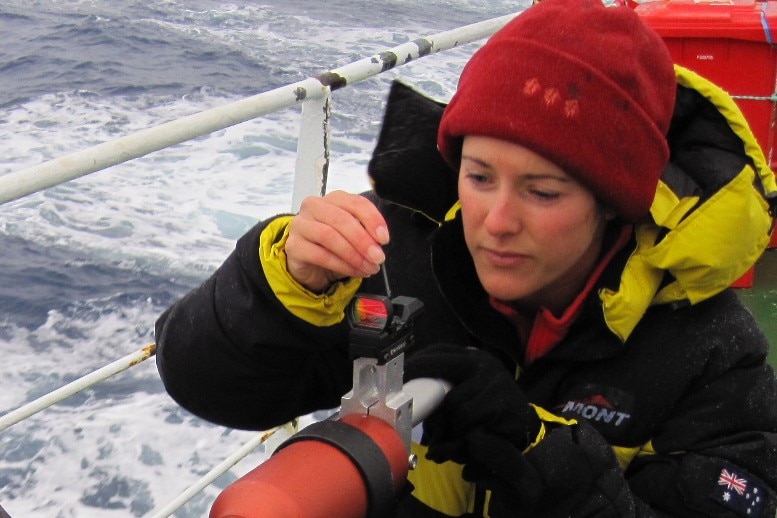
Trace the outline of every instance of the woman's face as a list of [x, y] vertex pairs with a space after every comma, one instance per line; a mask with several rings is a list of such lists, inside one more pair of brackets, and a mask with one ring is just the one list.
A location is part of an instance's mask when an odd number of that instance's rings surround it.
[[581, 290], [598, 259], [607, 221], [613, 218], [612, 212], [602, 209], [592, 193], [550, 161], [520, 145], [489, 137], [467, 136], [464, 140], [458, 186], [466, 244], [473, 258], [480, 281], [490, 295], [500, 300], [534, 308], [545, 307], [555, 312], [561, 312]]

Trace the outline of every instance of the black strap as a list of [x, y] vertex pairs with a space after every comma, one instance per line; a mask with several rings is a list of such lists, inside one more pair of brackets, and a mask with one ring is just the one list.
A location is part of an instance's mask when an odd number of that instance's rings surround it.
[[325, 420], [311, 424], [288, 439], [277, 448], [276, 452], [290, 444], [304, 440], [317, 440], [331, 445], [337, 448], [349, 457], [360, 472], [367, 487], [368, 499], [368, 506], [366, 518], [384, 518], [393, 510], [395, 498], [394, 483], [390, 465], [384, 453], [366, 433], [351, 425], [335, 420]]
[[777, 218], [777, 193], [771, 193], [765, 197], [769, 205], [769, 213], [773, 218]]

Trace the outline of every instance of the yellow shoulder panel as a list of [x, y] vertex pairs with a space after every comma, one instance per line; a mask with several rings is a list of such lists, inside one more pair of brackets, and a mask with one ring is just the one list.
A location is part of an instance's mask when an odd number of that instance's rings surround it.
[[[730, 170], [730, 180], [703, 200], [697, 195], [680, 197], [664, 182], [660, 180], [651, 210], [652, 221], [636, 226], [637, 246], [627, 262], [617, 289], [599, 291], [606, 324], [622, 341], [626, 340], [650, 305], [683, 301], [695, 304], [720, 292], [742, 276], [756, 261], [768, 245], [772, 219], [765, 196], [777, 192], [777, 182], [742, 113], [727, 93], [706, 79], [680, 66], [675, 66], [678, 85], [695, 91], [722, 114], [730, 130], [743, 144], [745, 165], [740, 171]], [[672, 283], [662, 287], [666, 272], [672, 276]]]

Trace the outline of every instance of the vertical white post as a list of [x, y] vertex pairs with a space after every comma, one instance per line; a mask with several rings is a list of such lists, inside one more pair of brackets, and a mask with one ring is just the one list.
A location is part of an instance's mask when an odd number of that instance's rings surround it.
[[331, 91], [328, 86], [322, 86], [322, 95], [306, 99], [302, 105], [302, 111], [295, 169], [295, 177], [292, 198], [291, 210], [295, 213], [299, 210], [302, 200], [308, 196], [321, 196], [325, 193], [330, 154], [330, 133]]

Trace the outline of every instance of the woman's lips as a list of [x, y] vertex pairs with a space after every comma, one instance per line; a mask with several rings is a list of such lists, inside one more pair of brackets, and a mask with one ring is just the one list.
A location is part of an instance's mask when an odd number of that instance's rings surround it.
[[486, 261], [496, 267], [505, 268], [510, 268], [519, 266], [525, 262], [528, 258], [528, 256], [524, 254], [514, 252], [488, 248], [481, 248], [482, 255]]

